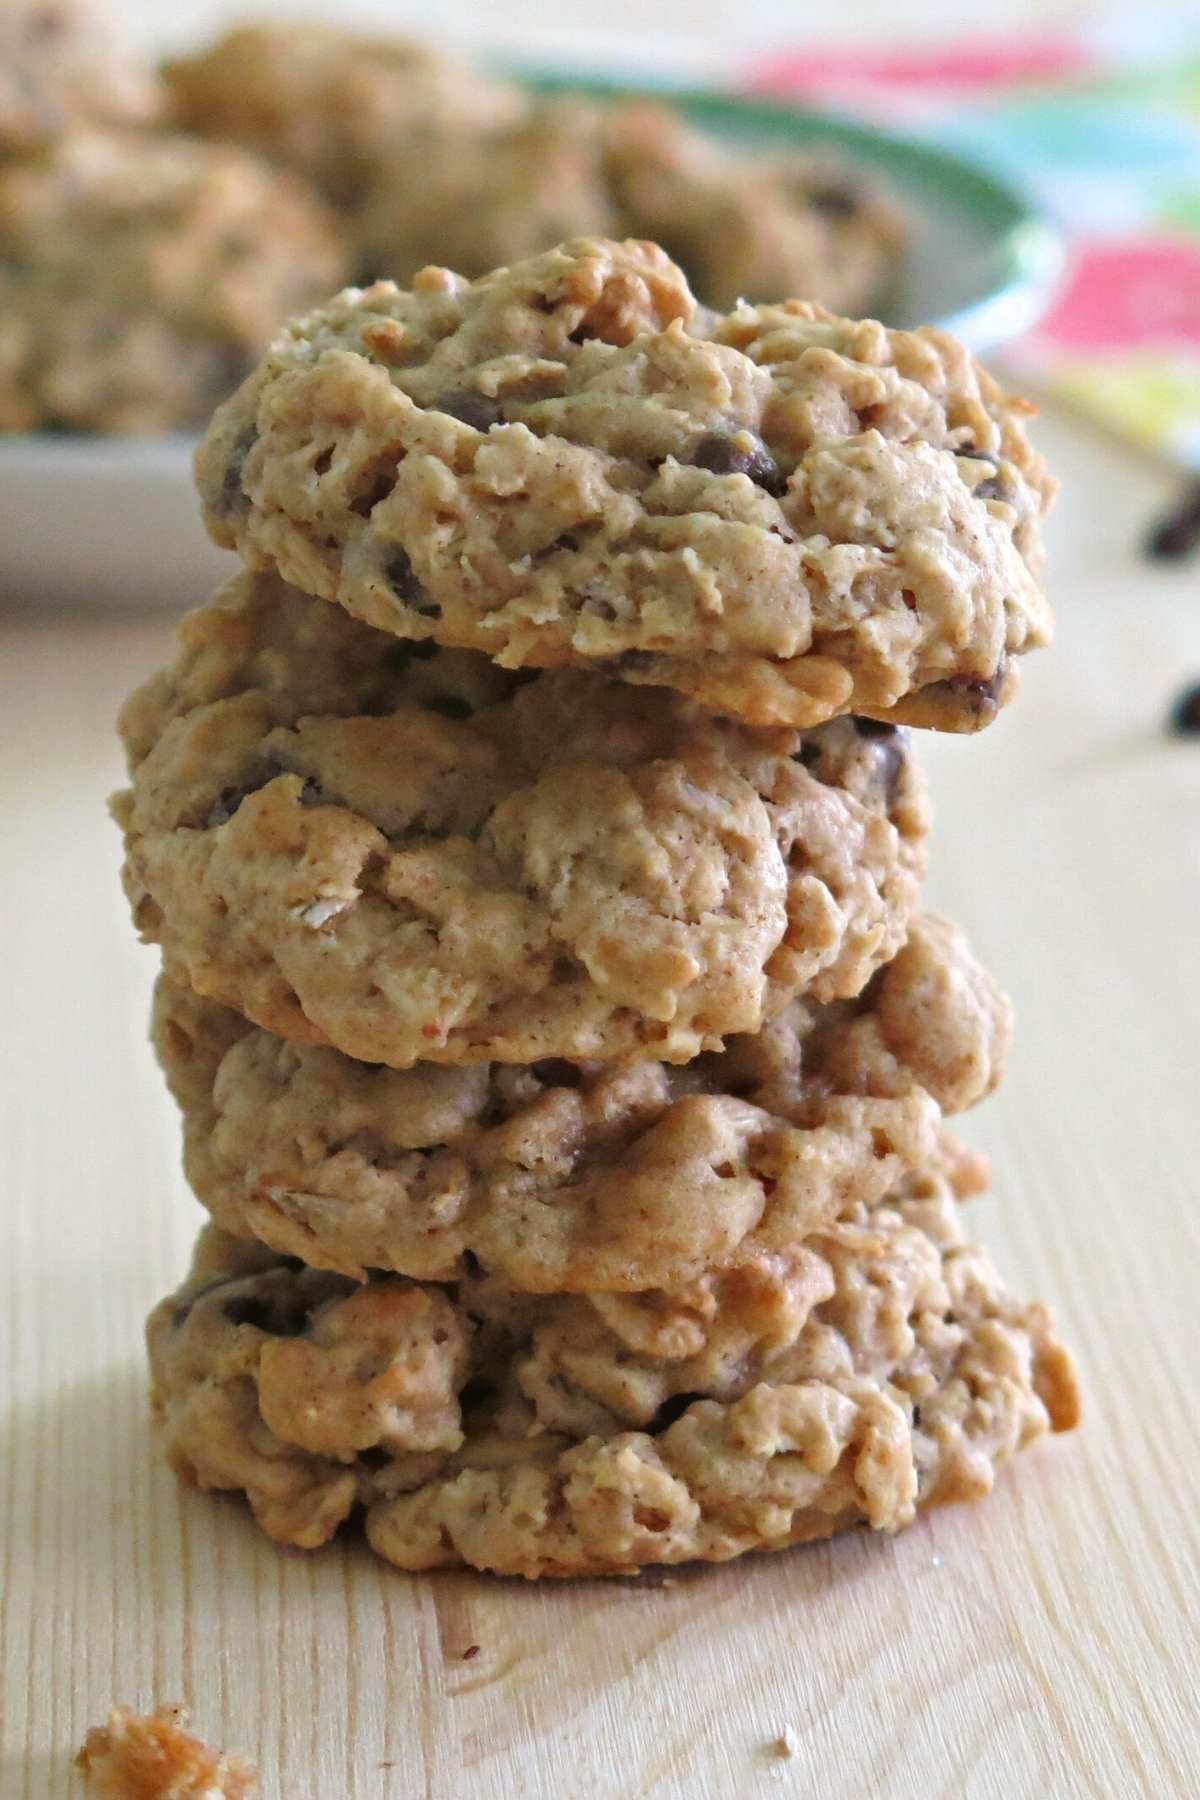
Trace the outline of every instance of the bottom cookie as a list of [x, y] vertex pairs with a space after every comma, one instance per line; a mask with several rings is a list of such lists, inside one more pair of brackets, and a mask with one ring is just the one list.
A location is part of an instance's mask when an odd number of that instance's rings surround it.
[[983, 1254], [964, 1240], [955, 1190], [970, 1187], [970, 1163], [948, 1154], [939, 1169], [903, 1180], [880, 1206], [852, 1210], [788, 1254], [769, 1253], [709, 1274], [678, 1292], [530, 1298], [500, 1286], [481, 1271], [452, 1286], [381, 1276], [361, 1285], [208, 1228], [201, 1235], [191, 1278], [153, 1312], [147, 1327], [156, 1401], [175, 1470], [203, 1487], [244, 1491], [262, 1528], [277, 1541], [314, 1549], [359, 1511], [374, 1549], [410, 1571], [457, 1565], [529, 1577], [629, 1574], [646, 1565], [728, 1559], [754, 1549], [782, 1548], [860, 1524], [896, 1532], [921, 1509], [987, 1493], [1000, 1463], [1048, 1430], [1070, 1429], [1079, 1411], [1074, 1371], [1045, 1308], [1014, 1301]]

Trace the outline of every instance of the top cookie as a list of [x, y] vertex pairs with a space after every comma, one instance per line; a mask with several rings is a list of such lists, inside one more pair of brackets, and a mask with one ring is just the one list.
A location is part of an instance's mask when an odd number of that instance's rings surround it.
[[987, 723], [1014, 688], [1014, 656], [1048, 640], [1050, 616], [1038, 583], [1040, 518], [1054, 486], [1023, 432], [1026, 403], [1007, 397], [954, 339], [930, 329], [908, 332], [839, 319], [804, 301], [702, 314], [678, 268], [654, 244], [582, 239], [469, 284], [446, 270], [423, 270], [408, 293], [386, 283], [347, 292], [282, 332], [256, 372], [216, 414], [196, 464], [207, 524], [217, 541], [394, 635], [483, 650], [504, 667], [587, 665], [635, 682], [671, 687], [756, 725], [808, 726], [845, 712], [966, 731]]
[[310, 302], [347, 271], [341, 235], [333, 215], [304, 184], [235, 147], [203, 143], [181, 135], [77, 131], [38, 158], [0, 164], [0, 431], [56, 430], [143, 433], [197, 425], [246, 373], [287, 313]]

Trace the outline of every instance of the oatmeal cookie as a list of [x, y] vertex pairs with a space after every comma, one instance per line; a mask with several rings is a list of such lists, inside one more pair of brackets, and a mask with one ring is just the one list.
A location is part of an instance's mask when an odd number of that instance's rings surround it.
[[[866, 172], [825, 157], [794, 153], [763, 155], [731, 150], [697, 132], [671, 106], [642, 102], [616, 109], [608, 122], [605, 147], [607, 180], [626, 235], [657, 241], [683, 267], [696, 294], [711, 307], [734, 308], [742, 301], [771, 302], [798, 296], [841, 312], [860, 312], [881, 302], [908, 235], [899, 211]], [[460, 269], [451, 255], [441, 259]]]
[[614, 235], [621, 227], [604, 178], [602, 112], [584, 101], [565, 99], [534, 106], [526, 116], [484, 132], [469, 122], [440, 128], [421, 141], [419, 163], [410, 144], [399, 145], [373, 182], [354, 227], [360, 275], [365, 280], [383, 277], [406, 284], [427, 264], [445, 264], [472, 278], [550, 248], [563, 239], [580, 234]]
[[344, 253], [337, 226], [319, 201], [283, 173], [270, 169], [240, 150], [164, 136], [79, 134], [37, 162], [0, 164], [0, 430], [19, 431], [58, 426], [90, 431], [156, 431], [198, 422], [236, 385], [288, 312], [310, 301], [342, 277]]
[[421, 44], [400, 39], [367, 37], [316, 22], [303, 24], [259, 24], [236, 27], [203, 51], [168, 63], [163, 71], [176, 119], [186, 129], [220, 140], [237, 142], [309, 178], [339, 207], [356, 204], [381, 163], [409, 147], [409, 180], [421, 180], [430, 170], [422, 142], [456, 123], [477, 132], [520, 115], [525, 103], [519, 88]]
[[374, 1267], [426, 1280], [456, 1281], [474, 1258], [519, 1291], [619, 1292], [688, 1282], [709, 1266], [780, 1251], [848, 1203], [879, 1200], [902, 1171], [929, 1162], [938, 1116], [972, 1107], [994, 1087], [1005, 1066], [1011, 1029], [1009, 1004], [955, 929], [939, 919], [918, 918], [903, 949], [855, 1002], [794, 1003], [772, 1024], [682, 1068], [657, 1062], [570, 1064], [370, 1067], [331, 1050], [293, 1045], [247, 1024], [238, 1014], [163, 980], [156, 993], [153, 1034], [159, 1058], [184, 1116], [185, 1168], [194, 1192], [224, 1229], [253, 1236], [307, 1264], [359, 1278]]
[[246, 1758], [215, 1750], [191, 1733], [185, 1708], [164, 1704], [148, 1715], [139, 1715], [126, 1706], [112, 1709], [105, 1725], [91, 1728], [74, 1762], [87, 1778], [90, 1792], [108, 1800], [253, 1800], [259, 1793], [257, 1773]]
[[135, 127], [155, 123], [162, 112], [162, 90], [150, 71], [116, 49], [91, 7], [71, 0], [4, 0], [0, 5], [0, 159], [37, 153], [77, 129], [96, 126]]
[[636, 683], [674, 687], [753, 724], [807, 726], [846, 712], [965, 730], [985, 725], [1012, 691], [1016, 656], [1046, 641], [1051, 621], [1039, 584], [1039, 520], [1054, 487], [1024, 434], [1025, 403], [1007, 397], [950, 336], [839, 319], [808, 303], [742, 308], [716, 319], [699, 312], [680, 270], [653, 244], [583, 239], [470, 284], [445, 270], [423, 270], [408, 293], [386, 283], [352, 291], [286, 328], [244, 387], [217, 413], [196, 465], [207, 522], [216, 541], [394, 635], [480, 649], [505, 666], [587, 665]]
[[286, 1038], [388, 1065], [611, 1057], [637, 1051], [680, 1062], [779, 1011], [796, 992], [821, 1000], [853, 996], [900, 946], [917, 891], [928, 816], [904, 734], [840, 719], [809, 733], [756, 733], [708, 714], [668, 690], [638, 690], [583, 671], [508, 676], [477, 654], [402, 643], [260, 574], [244, 572], [184, 624], [178, 665], [131, 700], [123, 722], [133, 765], [132, 789], [115, 803], [127, 840], [126, 884], [142, 935], [163, 945], [168, 974]]
[[223, 1236], [203, 1252], [204, 1271], [156, 1309], [147, 1327], [156, 1401], [175, 1470], [203, 1487], [244, 1491], [262, 1528], [278, 1541], [314, 1549], [360, 1508], [375, 1550], [412, 1570], [459, 1564], [530, 1577], [629, 1573], [646, 1564], [715, 1560], [826, 1536], [857, 1523], [895, 1532], [923, 1508], [987, 1493], [997, 1464], [1049, 1429], [1069, 1429], [1078, 1415], [1074, 1371], [1046, 1310], [1011, 1299], [984, 1254], [965, 1242], [951, 1181], [933, 1169], [903, 1178], [875, 1207], [853, 1206], [800, 1242], [676, 1289], [621, 1297], [514, 1297], [483, 1272], [445, 1289], [384, 1276], [361, 1285], [287, 1261], [221, 1264]]

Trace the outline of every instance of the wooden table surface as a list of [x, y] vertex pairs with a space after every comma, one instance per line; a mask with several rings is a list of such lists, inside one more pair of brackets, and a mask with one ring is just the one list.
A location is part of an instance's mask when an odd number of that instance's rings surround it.
[[1051, 1298], [1082, 1363], [1085, 1428], [1020, 1458], [985, 1504], [938, 1515], [896, 1541], [867, 1538], [673, 1575], [667, 1582], [533, 1586], [455, 1574], [410, 1579], [350, 1545], [311, 1557], [278, 1551], [258, 1535], [239, 1503], [180, 1490], [155, 1451], [145, 1403], [141, 1319], [181, 1272], [199, 1217], [178, 1173], [177, 1126], [143, 1038], [154, 956], [135, 944], [117, 889], [118, 842], [102, 805], [120, 773], [110, 720], [123, 692], [165, 655], [167, 622], [6, 613], [2, 623], [3, 1079], [0, 1367], [6, 1404], [0, 1435], [0, 1794], [11, 1800], [75, 1793], [68, 1754], [111, 1703], [186, 1698], [205, 1733], [260, 1759], [268, 1800], [470, 1800], [760, 1796], [1195, 1796], [1200, 1789], [1195, 1636], [1200, 1615], [1197, 1042], [1200, 1035], [1200, 743], [1166, 738], [1160, 720], [1177, 686], [1200, 673], [1200, 570], [1161, 571], [1136, 559], [1137, 534], [1171, 487], [1161, 474], [1064, 419], [1046, 419], [1040, 437], [1067, 484], [1050, 532], [1059, 642], [1030, 666], [1020, 702], [979, 740], [927, 740], [926, 757], [939, 806], [930, 899], [961, 920], [1017, 998], [1019, 1038], [1007, 1086], [967, 1127], [995, 1158], [996, 1196], [974, 1204], [974, 1223], [1017, 1288]]

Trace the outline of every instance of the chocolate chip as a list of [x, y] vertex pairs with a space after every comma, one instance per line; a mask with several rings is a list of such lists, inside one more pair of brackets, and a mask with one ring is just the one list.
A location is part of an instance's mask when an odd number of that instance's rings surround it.
[[992, 465], [994, 472], [985, 478], [971, 490], [975, 497], [986, 500], [990, 499], [1012, 504], [1013, 490], [1011, 484], [1000, 472], [1000, 459], [997, 454], [979, 449], [971, 445], [951, 447], [951, 454], [963, 459], [985, 462]]
[[681, 1417], [693, 1403], [703, 1398], [700, 1394], [691, 1392], [674, 1395], [664, 1400], [645, 1429], [651, 1436], [665, 1431]]
[[691, 460], [694, 465], [718, 474], [745, 474], [756, 484], [775, 497], [782, 495], [786, 487], [786, 480], [766, 445], [747, 431], [732, 433], [716, 431], [704, 434], [693, 449]]
[[358, 1451], [356, 1461], [362, 1467], [374, 1472], [378, 1472], [390, 1466], [393, 1459], [391, 1452], [381, 1446], [369, 1446]]
[[983, 680], [974, 679], [967, 677], [952, 677], [949, 685], [957, 691], [961, 692], [980, 702], [993, 703], [997, 700], [1002, 687], [1005, 674], [1005, 665], [1001, 663], [990, 678]]
[[235, 1326], [248, 1325], [269, 1335], [285, 1337], [299, 1336], [307, 1324], [308, 1310], [306, 1306], [282, 1304], [280, 1297], [245, 1294], [233, 1296], [222, 1304], [221, 1310], [228, 1322]]
[[241, 478], [247, 456], [258, 438], [257, 426], [250, 426], [236, 439], [223, 473], [217, 510], [224, 516], [228, 517], [247, 508], [248, 500], [241, 487]]
[[206, 816], [204, 822], [206, 828], [215, 828], [227, 822], [237, 810], [243, 799], [254, 789], [226, 787], [221, 792]]
[[[205, 827], [211, 829], [226, 823], [237, 812], [244, 800], [261, 789], [279, 776], [290, 772], [277, 760], [270, 758], [260, 764], [254, 778], [238, 786], [230, 786], [223, 788], [203, 821]], [[300, 796], [301, 805], [324, 804], [324, 797], [313, 778], [306, 778]]]
[[415, 575], [410, 559], [405, 551], [401, 550], [395, 553], [386, 565], [385, 574], [388, 581], [397, 597], [412, 609], [423, 616], [436, 617], [440, 614], [440, 606], [428, 594]]
[[177, 1304], [173, 1310], [171, 1320], [172, 1328], [178, 1330], [185, 1324], [195, 1307], [206, 1295], [227, 1284], [227, 1277], [220, 1276], [207, 1282]]
[[394, 489], [396, 478], [396, 471], [394, 466], [376, 472], [364, 490], [350, 501], [350, 510], [360, 517], [369, 517], [375, 507], [388, 497]]
[[1194, 683], [1184, 690], [1172, 708], [1169, 720], [1169, 728], [1172, 733], [1185, 736], [1200, 735], [1200, 683]]
[[460, 1411], [464, 1414], [489, 1404], [496, 1398], [497, 1390], [495, 1384], [481, 1377], [475, 1377], [465, 1383], [459, 1394]]
[[1153, 526], [1145, 541], [1144, 550], [1147, 555], [1157, 560], [1182, 560], [1200, 548], [1200, 478], [1187, 484], [1175, 508]]
[[532, 1071], [536, 1078], [546, 1087], [579, 1089], [583, 1076], [582, 1071], [578, 1065], [562, 1058], [548, 1058], [540, 1060], [532, 1065]]
[[859, 204], [858, 195], [850, 185], [829, 180], [809, 189], [807, 195], [809, 205], [817, 212], [827, 218], [842, 220], [852, 217], [858, 210]]
[[423, 703], [428, 710], [454, 721], [466, 720], [472, 716], [473, 709], [467, 701], [459, 696], [446, 694], [434, 696], [425, 699]]
[[400, 550], [395, 553], [387, 563], [385, 573], [388, 581], [398, 598], [407, 602], [414, 598], [420, 590], [420, 585], [415, 576], [410, 559], [406, 552]]
[[399, 674], [407, 670], [412, 663], [431, 660], [440, 654], [439, 646], [431, 640], [401, 640], [397, 639], [381, 653], [383, 659], [395, 674]]
[[882, 791], [886, 805], [890, 809], [896, 799], [902, 775], [908, 761], [908, 744], [907, 733], [895, 726], [882, 721], [857, 717], [853, 721], [856, 731], [871, 744], [874, 761], [874, 773]]
[[437, 398], [434, 408], [481, 432], [487, 432], [493, 425], [503, 422], [504, 414], [498, 402], [474, 390], [453, 390]]
[[946, 684], [969, 713], [985, 717], [995, 712], [1006, 675], [1006, 665], [1002, 662], [990, 678], [979, 680], [966, 677], [951, 677]]
[[881, 786], [886, 806], [890, 809], [895, 802], [907, 760], [906, 747], [901, 739], [874, 740], [875, 775]]

